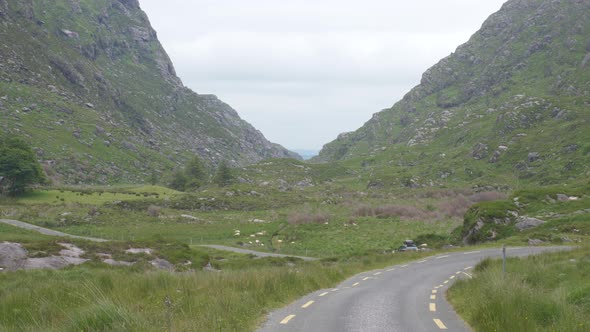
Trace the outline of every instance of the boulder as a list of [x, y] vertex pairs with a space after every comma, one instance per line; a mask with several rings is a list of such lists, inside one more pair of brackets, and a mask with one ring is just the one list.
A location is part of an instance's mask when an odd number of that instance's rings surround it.
[[158, 258], [151, 261], [150, 262], [151, 265], [158, 269], [172, 271], [175, 269], [174, 265], [172, 264], [168, 261], [163, 259]]
[[546, 221], [535, 218], [524, 216], [522, 216], [518, 218], [518, 222], [514, 226], [520, 231], [537, 227], [540, 225], [544, 224]]
[[528, 160], [528, 162], [532, 162], [536, 161], [540, 158], [540, 154], [537, 152], [533, 152], [529, 153], [527, 158]]
[[23, 267], [28, 254], [26, 250], [18, 243], [4, 242], [0, 244], [0, 267], [10, 271], [19, 269]]
[[472, 153], [472, 157], [477, 160], [480, 160], [486, 158], [488, 154], [488, 145], [481, 143], [477, 143], [474, 147]]

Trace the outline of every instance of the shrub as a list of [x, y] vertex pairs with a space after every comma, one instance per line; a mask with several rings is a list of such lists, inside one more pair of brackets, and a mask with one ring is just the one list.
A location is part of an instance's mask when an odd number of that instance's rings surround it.
[[313, 223], [324, 223], [329, 221], [330, 215], [326, 213], [320, 212], [294, 212], [289, 215], [287, 219], [289, 224], [294, 225], [306, 224]]
[[159, 216], [161, 211], [161, 207], [155, 205], [151, 205], [147, 208], [147, 212], [149, 216], [153, 217], [157, 217]]

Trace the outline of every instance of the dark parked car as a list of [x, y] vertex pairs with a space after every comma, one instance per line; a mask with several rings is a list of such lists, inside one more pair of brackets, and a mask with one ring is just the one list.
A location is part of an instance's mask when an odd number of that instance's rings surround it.
[[403, 251], [401, 252], [410, 251], [417, 251], [419, 250], [413, 240], [405, 240], [402, 246], [401, 246], [396, 250], [399, 251]]

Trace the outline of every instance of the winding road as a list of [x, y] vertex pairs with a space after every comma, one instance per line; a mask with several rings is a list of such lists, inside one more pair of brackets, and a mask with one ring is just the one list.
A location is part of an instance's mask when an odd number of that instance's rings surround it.
[[[335, 288], [321, 290], [308, 295], [286, 307], [269, 314], [268, 319], [259, 332], [303, 331], [308, 332], [389, 332], [398, 331], [402, 332], [415, 331], [470, 331], [469, 327], [455, 312], [445, 298], [445, 292], [454, 281], [460, 278], [470, 278], [472, 269], [478, 262], [487, 257], [501, 257], [501, 249], [483, 249], [474, 251], [446, 253], [410, 263], [359, 274], [343, 282]], [[567, 247], [524, 247], [507, 249], [507, 256], [525, 256], [543, 252], [570, 249]]]

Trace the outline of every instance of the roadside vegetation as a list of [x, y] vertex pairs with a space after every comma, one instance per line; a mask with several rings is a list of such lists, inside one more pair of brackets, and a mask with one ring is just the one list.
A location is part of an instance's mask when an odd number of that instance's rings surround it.
[[[348, 277], [360, 272], [423, 257], [427, 253], [413, 253], [395, 255], [372, 252], [358, 257], [338, 258], [309, 262], [291, 258], [255, 258], [251, 256], [193, 247], [161, 241], [92, 243], [40, 236], [8, 226], [1, 226], [0, 230], [11, 234], [8, 238], [12, 241], [31, 241], [27, 247], [50, 252], [56, 241], [74, 243], [87, 251], [85, 258], [97, 253], [119, 251], [124, 248], [149, 246], [159, 251], [159, 255], [175, 263], [191, 258], [194, 268], [183, 272], [170, 272], [158, 271], [140, 260], [132, 267], [113, 267], [100, 262], [96, 259], [77, 267], [68, 267], [61, 270], [37, 270], [0, 273], [0, 329], [4, 331], [241, 331], [254, 330], [266, 313], [317, 289], [333, 287]], [[204, 263], [211, 263], [214, 270], [201, 270]], [[130, 258], [112, 255], [118, 259]]]
[[[354, 170], [341, 165], [307, 164], [293, 160], [272, 160], [244, 168], [222, 169], [216, 175], [203, 173], [197, 159], [182, 175], [191, 179], [184, 192], [155, 185], [47, 187], [0, 198], [0, 218], [19, 220], [71, 234], [108, 239], [106, 243], [50, 237], [0, 224], [0, 241], [20, 243], [34, 259], [60, 254], [64, 242], [82, 248], [87, 263], [58, 270], [5, 271], [0, 274], [0, 329], [10, 331], [91, 331], [96, 330], [131, 331], [191, 330], [200, 331], [254, 330], [268, 312], [317, 289], [333, 287], [343, 280], [359, 272], [392, 265], [433, 253], [428, 251], [413, 253], [392, 253], [406, 238], [428, 246], [429, 250], [462, 246], [467, 230], [480, 222], [484, 224], [472, 243], [526, 245], [533, 239], [542, 244], [584, 244], [590, 235], [589, 203], [590, 183], [580, 183], [542, 188], [521, 185], [520, 190], [512, 191], [500, 186], [469, 186], [464, 182], [452, 187], [405, 188], [373, 187], [359, 180]], [[205, 248], [201, 244], [227, 245], [246, 249], [320, 258], [312, 263], [292, 258], [259, 258]], [[513, 225], [518, 217], [535, 217], [546, 221], [534, 228], [519, 230]], [[154, 259], [163, 259], [172, 264], [168, 272], [154, 268]], [[132, 266], [110, 266], [103, 261], [106, 255], [116, 261], [130, 262]], [[451, 293], [459, 305], [471, 291]], [[129, 248], [151, 248], [151, 253], [129, 254]], [[546, 284], [529, 284], [535, 292], [543, 292]], [[570, 320], [570, 313], [554, 318]], [[566, 273], [563, 280], [577, 274]]]
[[448, 292], [448, 298], [461, 316], [477, 331], [588, 331], [590, 327], [588, 319], [590, 315], [590, 247], [586, 246], [572, 251], [546, 254], [524, 258], [511, 258], [507, 260], [506, 274], [502, 275], [502, 263], [498, 260], [484, 260], [475, 268], [473, 279], [457, 281]]

